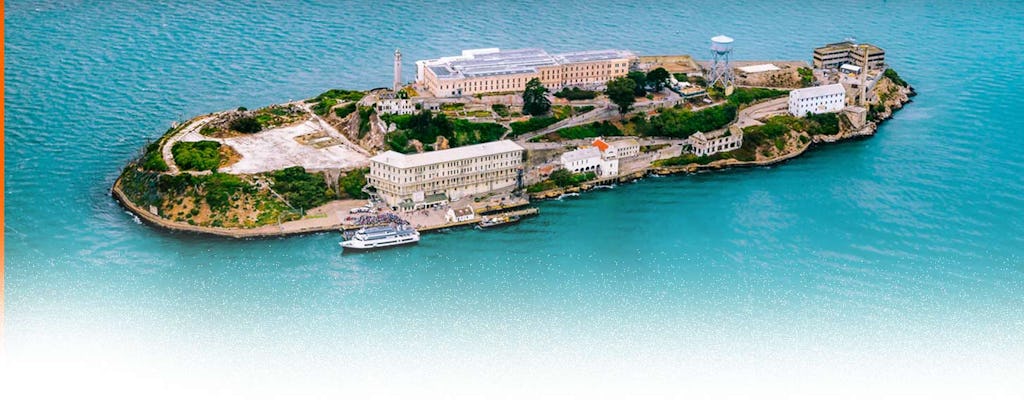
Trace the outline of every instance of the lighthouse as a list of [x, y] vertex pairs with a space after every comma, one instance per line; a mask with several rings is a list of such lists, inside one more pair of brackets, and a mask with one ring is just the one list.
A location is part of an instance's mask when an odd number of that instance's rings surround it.
[[400, 49], [396, 49], [394, 55], [394, 74], [393, 89], [396, 93], [402, 88], [401, 80], [401, 54], [399, 50]]

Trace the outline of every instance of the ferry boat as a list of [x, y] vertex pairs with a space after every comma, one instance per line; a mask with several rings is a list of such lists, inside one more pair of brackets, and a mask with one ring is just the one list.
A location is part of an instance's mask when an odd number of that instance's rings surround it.
[[339, 243], [343, 248], [354, 250], [365, 250], [396, 246], [408, 244], [414, 244], [418, 242], [421, 234], [409, 225], [387, 225], [389, 226], [368, 227], [359, 229], [349, 236], [345, 236], [345, 240]]
[[483, 229], [496, 226], [517, 223], [521, 217], [517, 215], [513, 215], [511, 216], [505, 216], [485, 217], [478, 223], [477, 228], [479, 229]]

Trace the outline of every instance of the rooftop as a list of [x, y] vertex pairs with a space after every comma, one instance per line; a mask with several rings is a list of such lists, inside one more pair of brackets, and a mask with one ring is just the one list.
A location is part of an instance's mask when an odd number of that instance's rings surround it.
[[592, 158], [601, 158], [601, 151], [596, 147], [586, 147], [564, 153], [561, 158], [563, 163], [570, 163], [576, 161]]
[[772, 71], [780, 70], [781, 69], [773, 64], [758, 64], [760, 65], [755, 65], [740, 67], [738, 69], [746, 73], [756, 73]]
[[613, 141], [608, 144], [612, 147], [619, 148], [634, 146], [639, 146], [639, 142], [635, 139], [629, 138], [630, 139], [625, 139]]
[[491, 49], [465, 50], [461, 56], [449, 57], [423, 61], [426, 67], [430, 69], [438, 78], [447, 79], [528, 73], [536, 73], [538, 67], [635, 57], [633, 53], [623, 50], [600, 50], [573, 52], [551, 55], [542, 49], [534, 48], [503, 50], [493, 48]]
[[597, 50], [562, 53], [554, 55], [555, 59], [561, 64], [565, 64], [586, 62], [608, 60], [627, 58], [632, 58], [636, 56], [633, 53], [625, 50], [608, 49], [604, 50]]
[[467, 159], [477, 157], [500, 154], [524, 149], [512, 140], [497, 141], [428, 152], [405, 155], [391, 150], [372, 157], [370, 161], [386, 164], [398, 168], [411, 168], [435, 164], [450, 161]]
[[819, 86], [790, 90], [790, 97], [804, 98], [836, 94], [837, 93], [843, 93], [845, 96], [845, 87], [841, 84], [838, 83], [834, 84]]
[[815, 48], [815, 52], [819, 52], [826, 53], [840, 51], [848, 51], [857, 48], [862, 48], [866, 47], [870, 53], [884, 52], [884, 50], [874, 45], [867, 43], [862, 43], [858, 44], [852, 41], [843, 41], [845, 42], [832, 43], [821, 47]]

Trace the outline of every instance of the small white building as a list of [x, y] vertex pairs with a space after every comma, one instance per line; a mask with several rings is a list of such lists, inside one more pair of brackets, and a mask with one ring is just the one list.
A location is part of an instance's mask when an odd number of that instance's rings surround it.
[[691, 144], [693, 153], [698, 156], [709, 156], [721, 152], [725, 152], [739, 149], [742, 145], [742, 131], [738, 129], [733, 130], [731, 129], [725, 131], [722, 135], [715, 137], [711, 137], [699, 131], [693, 134], [689, 138]]
[[818, 114], [840, 112], [846, 105], [846, 91], [843, 84], [834, 84], [798, 89], [793, 90], [789, 92], [788, 110], [790, 114], [799, 117], [805, 116], [807, 113]]
[[602, 159], [600, 150], [596, 147], [585, 147], [562, 154], [561, 161], [563, 168], [575, 174], [578, 173], [593, 172], [598, 175]]
[[475, 213], [471, 207], [463, 207], [457, 209], [453, 208], [449, 208], [446, 214], [446, 220], [449, 222], [463, 222], [471, 220], [475, 217]]

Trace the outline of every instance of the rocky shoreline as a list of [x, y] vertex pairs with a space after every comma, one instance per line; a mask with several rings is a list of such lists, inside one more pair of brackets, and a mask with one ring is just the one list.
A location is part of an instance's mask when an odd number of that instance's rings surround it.
[[[887, 109], [878, 115], [876, 120], [868, 121], [864, 127], [857, 130], [841, 131], [835, 135], [812, 135], [810, 141], [791, 151], [766, 160], [750, 161], [742, 161], [734, 159], [717, 160], [707, 164], [701, 164], [693, 163], [685, 165], [671, 166], [652, 166], [643, 171], [618, 177], [617, 182], [623, 183], [628, 182], [651, 175], [659, 176], [689, 174], [735, 168], [765, 167], [783, 163], [803, 154], [817, 145], [873, 136], [877, 131], [880, 124], [892, 118], [896, 112], [912, 101], [911, 97], [916, 95], [913, 86], [899, 89], [900, 96], [883, 103]], [[587, 182], [577, 186], [556, 189], [530, 194], [531, 199], [540, 200], [555, 199], [565, 194], [589, 191], [607, 180]]]

